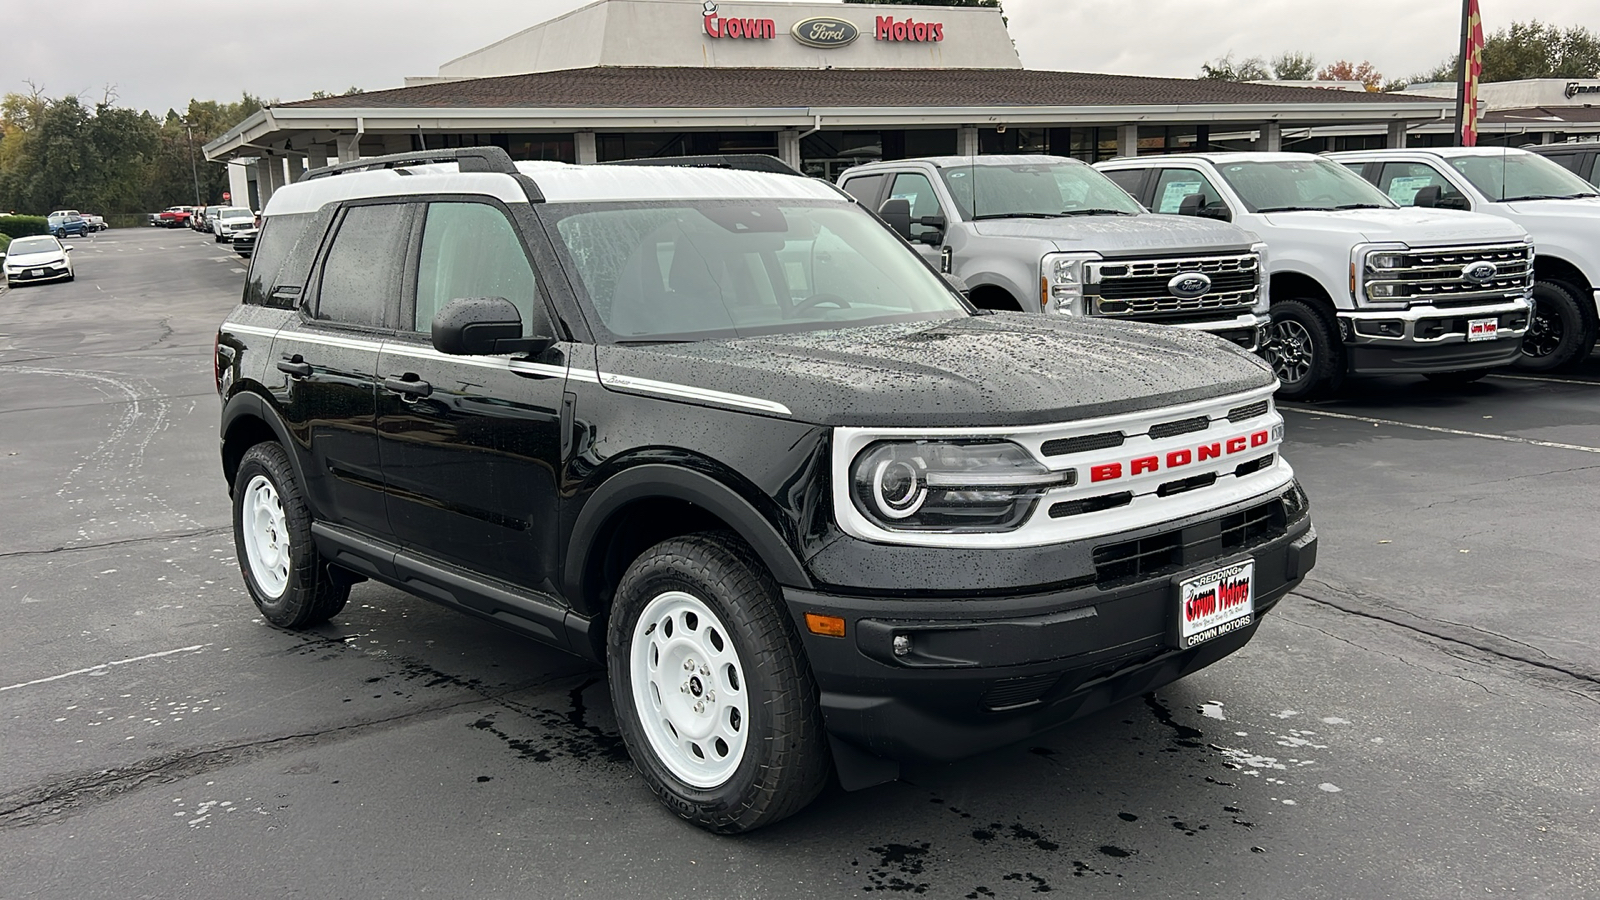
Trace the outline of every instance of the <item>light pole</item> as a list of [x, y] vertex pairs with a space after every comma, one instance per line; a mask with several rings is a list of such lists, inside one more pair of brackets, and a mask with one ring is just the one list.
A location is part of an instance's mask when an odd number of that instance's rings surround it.
[[202, 205], [195, 157], [194, 153], [192, 124], [187, 120], [181, 120], [188, 135], [188, 147], [194, 186], [195, 207]]

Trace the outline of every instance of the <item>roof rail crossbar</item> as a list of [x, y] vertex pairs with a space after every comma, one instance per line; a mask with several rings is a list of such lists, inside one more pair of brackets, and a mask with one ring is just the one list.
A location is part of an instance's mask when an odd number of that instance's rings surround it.
[[643, 158], [608, 161], [600, 165], [669, 166], [719, 168], [807, 177], [802, 173], [776, 157], [762, 154], [717, 154], [709, 155]]
[[505, 149], [493, 146], [479, 146], [404, 153], [359, 159], [311, 170], [301, 177], [302, 181], [359, 171], [380, 170], [436, 163], [457, 162], [461, 172], [483, 172], [516, 175], [521, 174]]

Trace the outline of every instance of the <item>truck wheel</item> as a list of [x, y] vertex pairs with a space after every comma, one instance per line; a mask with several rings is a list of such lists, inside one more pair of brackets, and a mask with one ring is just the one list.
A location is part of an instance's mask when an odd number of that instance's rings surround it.
[[759, 560], [730, 534], [705, 533], [670, 539], [649, 549], [629, 566], [618, 587], [608, 627], [607, 652], [611, 692], [621, 735], [636, 765], [660, 800], [678, 816], [715, 833], [740, 833], [781, 820], [809, 804], [824, 786], [830, 767], [815, 685], [795, 627], [783, 607], [779, 589]]
[[1582, 360], [1592, 348], [1594, 338], [1589, 332], [1580, 305], [1572, 289], [1560, 282], [1540, 281], [1533, 286], [1535, 313], [1522, 342], [1523, 353], [1513, 365], [1518, 371], [1547, 372], [1560, 370]]
[[1288, 299], [1273, 303], [1271, 310], [1272, 321], [1263, 354], [1281, 383], [1277, 396], [1287, 400], [1308, 399], [1320, 393], [1334, 391], [1343, 380], [1344, 372], [1342, 348], [1327, 317], [1310, 302], [1298, 299]]
[[236, 553], [249, 594], [265, 618], [277, 627], [299, 629], [321, 624], [340, 612], [348, 599], [351, 583], [319, 556], [311, 536], [311, 516], [284, 449], [276, 443], [260, 443], [243, 455], [235, 481], [233, 504]]

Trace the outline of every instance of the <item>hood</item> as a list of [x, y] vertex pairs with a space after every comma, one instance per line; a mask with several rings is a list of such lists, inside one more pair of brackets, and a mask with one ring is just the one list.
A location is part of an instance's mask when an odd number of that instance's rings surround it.
[[1255, 240], [1250, 233], [1235, 225], [1217, 220], [1147, 214], [1133, 216], [1104, 215], [1045, 219], [1007, 219], [985, 220], [973, 223], [972, 230], [981, 236], [1006, 238], [1030, 238], [1053, 242], [1060, 251], [1096, 251], [1105, 255], [1165, 253], [1217, 249], [1222, 250], [1247, 249]]
[[1228, 395], [1272, 385], [1275, 379], [1265, 362], [1209, 334], [1171, 327], [1018, 313], [673, 345], [635, 346], [603, 345], [597, 349], [600, 372], [718, 391], [783, 404], [795, 420], [830, 426], [925, 427], [981, 427], [1044, 424], [1139, 411]]
[[1505, 219], [1488, 215], [1449, 210], [1432, 210], [1407, 207], [1396, 209], [1370, 209], [1335, 211], [1301, 211], [1268, 214], [1262, 217], [1275, 228], [1328, 232], [1345, 235], [1358, 230], [1368, 242], [1400, 242], [1414, 247], [1473, 241], [1521, 241], [1527, 236], [1524, 230]]
[[1506, 210], [1519, 217], [1568, 220], [1574, 224], [1581, 222], [1589, 228], [1600, 227], [1600, 198], [1582, 198], [1580, 199], [1523, 201], [1502, 204]]
[[55, 262], [66, 261], [66, 252], [60, 249], [24, 254], [8, 254], [4, 259], [5, 264], [15, 267], [21, 267], [43, 265]]

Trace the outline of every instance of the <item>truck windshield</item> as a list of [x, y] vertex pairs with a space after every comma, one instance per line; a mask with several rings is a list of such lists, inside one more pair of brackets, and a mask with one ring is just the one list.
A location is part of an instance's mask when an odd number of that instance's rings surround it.
[[1450, 164], [1491, 201], [1516, 201], [1542, 199], [1573, 199], [1597, 196], [1595, 187], [1568, 170], [1538, 155], [1525, 152], [1508, 152], [1499, 154], [1466, 156], [1452, 159]]
[[1050, 218], [1079, 215], [1139, 215], [1143, 210], [1128, 194], [1096, 170], [1086, 165], [1073, 163], [978, 164], [940, 168], [940, 173], [964, 219], [972, 220], [1007, 218]]
[[254, 215], [251, 210], [244, 208], [225, 208], [215, 214], [218, 218], [225, 219], [253, 219]]
[[1233, 161], [1219, 163], [1218, 170], [1252, 213], [1265, 213], [1314, 210], [1320, 211], [1371, 208], [1397, 208], [1395, 203], [1383, 193], [1344, 166], [1325, 160], [1309, 157], [1303, 160]]
[[620, 341], [685, 341], [951, 318], [970, 314], [958, 296], [919, 257], [864, 211], [844, 204], [783, 201], [781, 206], [741, 201], [697, 200], [630, 203], [549, 204], [541, 212], [555, 219], [555, 231], [583, 284], [590, 308], [613, 339]]

